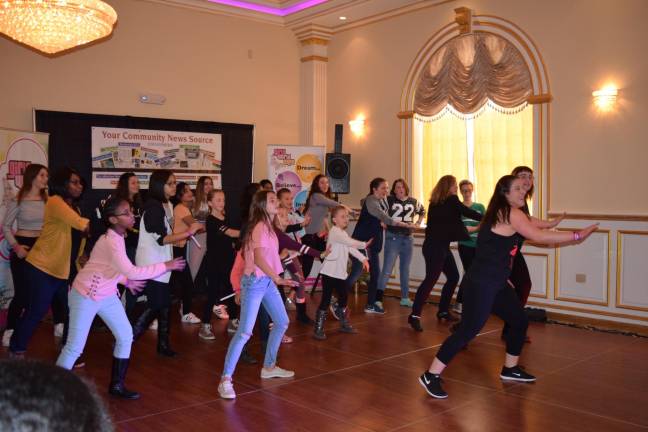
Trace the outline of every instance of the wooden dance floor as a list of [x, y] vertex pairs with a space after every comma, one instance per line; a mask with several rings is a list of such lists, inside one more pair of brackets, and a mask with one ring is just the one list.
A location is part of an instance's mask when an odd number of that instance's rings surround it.
[[[436, 306], [426, 306], [423, 319], [424, 333], [415, 333], [406, 324], [408, 309], [400, 307], [396, 299], [385, 299], [385, 316], [363, 314], [364, 297], [352, 297], [352, 322], [360, 334], [349, 335], [336, 333], [337, 321], [327, 322], [328, 340], [320, 342], [311, 338], [312, 328], [292, 322], [288, 334], [294, 336], [294, 344], [281, 346], [279, 365], [297, 371], [294, 379], [261, 381], [260, 366], [240, 364], [235, 375], [236, 401], [219, 400], [217, 386], [226, 349], [225, 322], [214, 322], [217, 341], [203, 341], [197, 337], [199, 326], [181, 325], [176, 305], [173, 313], [172, 346], [182, 354], [173, 360], [155, 355], [155, 332], [150, 331], [133, 348], [131, 368], [126, 384], [143, 394], [139, 401], [122, 401], [109, 398], [106, 393], [110, 370], [112, 336], [107, 332], [92, 332], [86, 350], [87, 367], [76, 372], [94, 382], [108, 404], [118, 431], [349, 431], [543, 431], [639, 431], [648, 429], [648, 340], [553, 325], [532, 324], [529, 332], [533, 343], [526, 344], [521, 363], [539, 378], [535, 384], [510, 384], [501, 382], [499, 377], [504, 351], [499, 335], [501, 322], [493, 317], [477, 339], [456, 358], [444, 375], [445, 390], [451, 395], [445, 400], [435, 400], [427, 395], [417, 380], [448, 333], [448, 326], [435, 321]], [[51, 325], [43, 324], [30, 348], [31, 356], [54, 362], [57, 355]], [[260, 359], [258, 338], [255, 333], [252, 353]]]

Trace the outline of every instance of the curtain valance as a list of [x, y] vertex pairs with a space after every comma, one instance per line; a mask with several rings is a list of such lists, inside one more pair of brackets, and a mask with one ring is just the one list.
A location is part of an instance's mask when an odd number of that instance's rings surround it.
[[514, 108], [523, 104], [532, 93], [530, 73], [521, 54], [511, 43], [496, 35], [479, 33], [459, 36], [449, 41], [440, 48], [430, 60], [416, 88], [414, 104], [414, 112], [420, 116], [431, 117], [439, 113], [449, 104], [458, 112], [467, 114], [476, 112], [490, 100], [500, 107], [507, 108]]

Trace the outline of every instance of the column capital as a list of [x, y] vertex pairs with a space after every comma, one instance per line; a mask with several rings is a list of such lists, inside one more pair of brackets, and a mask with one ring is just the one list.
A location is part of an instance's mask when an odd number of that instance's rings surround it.
[[303, 46], [312, 45], [318, 45], [327, 46], [332, 37], [332, 33], [331, 28], [310, 23], [292, 29], [296, 36]]

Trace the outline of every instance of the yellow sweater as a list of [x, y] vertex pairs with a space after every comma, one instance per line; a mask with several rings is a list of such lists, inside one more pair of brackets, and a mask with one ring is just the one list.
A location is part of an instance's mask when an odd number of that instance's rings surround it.
[[86, 229], [90, 220], [82, 217], [59, 196], [50, 196], [45, 207], [43, 228], [39, 237], [26, 258], [28, 262], [40, 270], [54, 277], [61, 279], [68, 279], [69, 275], [72, 243], [71, 228], [82, 231]]

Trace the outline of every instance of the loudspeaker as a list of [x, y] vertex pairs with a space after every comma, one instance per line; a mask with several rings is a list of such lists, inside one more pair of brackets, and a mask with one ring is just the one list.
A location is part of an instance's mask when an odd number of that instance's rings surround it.
[[325, 166], [326, 170], [326, 174], [329, 178], [331, 192], [339, 194], [346, 194], [350, 193], [350, 163], [351, 155], [343, 153], [327, 153]]

